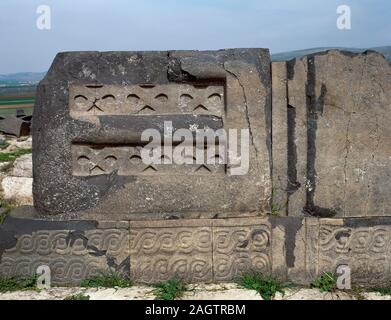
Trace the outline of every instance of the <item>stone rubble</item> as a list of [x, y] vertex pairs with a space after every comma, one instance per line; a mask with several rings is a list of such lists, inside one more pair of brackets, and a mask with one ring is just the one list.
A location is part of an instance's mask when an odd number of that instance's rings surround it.
[[[33, 291], [21, 291], [0, 293], [0, 300], [62, 300], [67, 297], [81, 293], [90, 297], [90, 300], [154, 300], [153, 288], [145, 286], [134, 286], [130, 288], [91, 288], [69, 287], [55, 287], [49, 290]], [[244, 289], [233, 283], [225, 283], [221, 284], [200, 284], [191, 286], [181, 299], [187, 300], [262, 300], [261, 296], [255, 291]], [[285, 294], [277, 293], [274, 300], [356, 300], [360, 299], [369, 300], [391, 300], [391, 296], [383, 296], [375, 292], [364, 292], [357, 294], [348, 292], [338, 291], [331, 293], [327, 292], [322, 294], [318, 289], [302, 288], [290, 288], [285, 290]]]
[[[32, 184], [33, 180], [32, 171], [32, 154], [26, 154], [19, 157], [14, 161], [0, 162], [1, 199], [3, 199], [19, 205], [32, 205], [33, 201], [32, 194]], [[17, 139], [14, 137], [1, 135], [0, 139], [6, 141], [9, 145], [4, 149], [0, 151], [0, 152], [5, 153], [14, 152], [19, 149], [32, 149], [32, 136]]]

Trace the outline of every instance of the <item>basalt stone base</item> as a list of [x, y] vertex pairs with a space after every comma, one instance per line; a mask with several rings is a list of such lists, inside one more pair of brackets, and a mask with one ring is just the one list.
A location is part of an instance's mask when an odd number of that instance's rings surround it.
[[110, 268], [129, 276], [136, 282], [150, 284], [177, 276], [189, 282], [212, 282], [233, 281], [246, 271], [254, 270], [300, 284], [307, 284], [325, 271], [335, 271], [339, 265], [348, 265], [351, 269], [352, 283], [368, 287], [386, 285], [391, 282], [391, 217], [332, 219], [284, 217], [225, 219], [133, 221], [52, 221], [11, 213], [0, 227], [0, 273], [4, 276], [25, 276], [33, 274], [41, 264], [50, 266], [53, 284], [77, 284], [82, 280]]
[[118, 222], [109, 225], [95, 221], [51, 221], [33, 218], [15, 218], [11, 214], [0, 227], [0, 273], [4, 276], [29, 276], [35, 273], [39, 265], [46, 265], [50, 267], [52, 284], [64, 285], [69, 284], [78, 284], [81, 280], [94, 276], [101, 270], [113, 269], [124, 274], [129, 274], [129, 225]]

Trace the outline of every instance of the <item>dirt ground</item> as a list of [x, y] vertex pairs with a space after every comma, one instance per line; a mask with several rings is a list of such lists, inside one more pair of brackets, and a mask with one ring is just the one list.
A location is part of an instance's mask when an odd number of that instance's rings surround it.
[[[129, 288], [81, 288], [73, 287], [71, 288], [57, 287], [51, 289], [38, 291], [19, 291], [4, 293], [0, 294], [0, 300], [62, 300], [70, 296], [82, 293], [83, 294], [89, 296], [90, 300], [150, 300], [155, 299], [152, 287], [136, 286]], [[232, 283], [225, 283], [227, 284], [190, 285], [188, 290], [182, 298], [184, 300], [263, 300], [257, 292], [241, 288], [237, 285]], [[361, 299], [368, 300], [391, 300], [391, 296], [383, 296], [378, 293], [372, 292], [350, 292], [338, 291], [331, 293], [321, 293], [318, 289], [300, 288], [290, 288], [285, 290], [285, 294], [277, 293], [274, 300], [357, 300]]]

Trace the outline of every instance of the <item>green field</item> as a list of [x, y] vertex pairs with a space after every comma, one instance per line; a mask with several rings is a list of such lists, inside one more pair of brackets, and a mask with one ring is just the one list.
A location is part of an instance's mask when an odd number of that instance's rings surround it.
[[26, 115], [30, 115], [32, 114], [33, 106], [35, 101], [35, 97], [30, 95], [0, 95], [0, 116], [3, 115], [14, 115], [16, 114], [16, 110], [21, 109], [23, 109]]
[[32, 107], [19, 107], [17, 108], [0, 108], [0, 116], [12, 115], [16, 115], [16, 110], [21, 109], [23, 109], [26, 116], [27, 115], [32, 115], [33, 109]]
[[8, 97], [4, 98], [0, 97], [0, 106], [23, 105], [21, 104], [34, 104], [35, 98], [33, 97]]

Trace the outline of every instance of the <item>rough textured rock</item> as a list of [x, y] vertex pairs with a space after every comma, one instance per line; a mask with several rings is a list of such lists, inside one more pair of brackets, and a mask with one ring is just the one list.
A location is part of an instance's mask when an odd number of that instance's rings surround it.
[[[71, 288], [59, 287], [55, 287], [48, 290], [30, 291], [21, 291], [0, 293], [0, 300], [62, 300], [73, 295], [82, 294], [89, 296], [91, 300], [151, 300], [155, 299], [152, 288], [145, 286], [134, 286], [130, 288], [81, 288], [75, 287]], [[261, 296], [254, 290], [250, 290], [244, 289], [233, 283], [226, 283], [222, 284], [202, 284], [189, 286], [189, 291], [185, 292], [181, 300], [262, 300]], [[370, 292], [361, 292], [357, 294], [347, 291], [339, 291], [322, 293], [318, 289], [300, 288], [287, 288], [284, 295], [277, 292], [273, 300], [355, 300], [359, 299], [370, 300], [390, 300], [391, 296], [387, 295], [383, 296], [378, 293]]]
[[[329, 51], [286, 62], [286, 91], [274, 89], [277, 95], [273, 101], [283, 101], [279, 104], [275, 104], [273, 108], [282, 108], [287, 115], [287, 120], [276, 118], [272, 126], [279, 132], [284, 124], [288, 133], [287, 154], [276, 155], [278, 162], [274, 163], [274, 168], [281, 163], [288, 162], [285, 179], [283, 175], [285, 168], [281, 167], [279, 180], [273, 180], [279, 190], [286, 184], [287, 202], [286, 207], [289, 215], [300, 215], [304, 213], [321, 217], [376, 216], [389, 215], [391, 202], [391, 131], [391, 66], [383, 56], [374, 52], [355, 54], [337, 51]], [[272, 68], [284, 69], [280, 62]], [[273, 143], [273, 147], [280, 151], [281, 145]], [[278, 83], [277, 78], [273, 83]]]
[[[34, 203], [39, 212], [46, 215], [62, 214], [66, 217], [129, 219], [221, 217], [261, 215], [269, 211], [271, 192], [270, 144], [271, 116], [271, 85], [269, 52], [263, 49], [234, 49], [228, 50], [199, 52], [195, 51], [151, 52], [86, 52], [58, 54], [46, 77], [39, 85], [33, 120]], [[164, 120], [172, 120], [174, 129], [197, 127], [248, 129], [250, 133], [250, 171], [244, 176], [232, 176], [223, 168], [201, 170], [192, 167], [190, 171], [177, 167], [154, 168], [153, 175], [143, 170], [147, 167], [126, 162], [138, 149], [141, 131], [146, 128], [161, 128]], [[183, 106], [177, 99], [180, 93], [185, 98], [190, 96], [194, 99]], [[122, 164], [103, 163], [106, 158], [119, 160]], [[207, 99], [216, 99], [220, 101], [215, 106]]]
[[8, 144], [6, 148], [2, 149], [1, 152], [13, 152], [19, 149], [31, 149], [32, 147], [32, 137], [30, 136], [17, 138], [13, 136], [0, 134], [0, 140], [4, 141]]
[[23, 205], [32, 205], [33, 201], [32, 196], [32, 189], [33, 179], [28, 177], [21, 177], [7, 176], [2, 179], [1, 184], [3, 196], [4, 200], [10, 200], [18, 204]]
[[132, 278], [144, 283], [154, 283], [159, 281], [168, 280], [171, 276], [176, 274], [190, 282], [224, 281], [234, 279], [247, 270], [253, 269], [270, 275], [271, 269], [271, 226], [268, 220], [260, 218], [242, 218], [244, 219], [184, 220], [145, 222], [130, 222], [130, 246], [131, 272]]
[[12, 171], [11, 169], [10, 175], [14, 177], [23, 177], [32, 178], [32, 154], [27, 154], [18, 158], [14, 161]]
[[104, 225], [100, 226], [94, 221], [76, 221], [72, 222], [39, 220], [28, 217], [24, 219], [11, 217], [8, 217], [0, 228], [0, 248], [1, 274], [9, 276], [14, 275], [29, 276], [35, 273], [38, 266], [46, 265], [51, 268], [52, 284], [77, 284], [83, 279], [89, 278], [104, 270], [112, 269], [117, 272], [129, 275], [129, 238], [128, 225], [113, 224], [111, 228]]
[[272, 63], [272, 121], [273, 125], [272, 136], [272, 153], [273, 157], [272, 161], [273, 167], [273, 196], [272, 203], [280, 213], [286, 215], [287, 211], [287, 189], [288, 187], [287, 174], [289, 163], [287, 160], [288, 128], [287, 123], [288, 123], [287, 100], [286, 92], [287, 88], [287, 70], [285, 62]]
[[21, 118], [22, 117], [10, 116], [0, 116], [0, 132], [7, 134], [13, 135], [17, 137], [24, 136], [28, 136], [30, 133], [30, 121], [26, 121]]
[[46, 264], [51, 267], [53, 284], [77, 284], [83, 279], [96, 274], [99, 270], [111, 268], [131, 276], [134, 281], [140, 283], [152, 283], [178, 276], [189, 282], [225, 282], [234, 280], [249, 271], [258, 271], [265, 275], [273, 274], [282, 280], [307, 285], [324, 272], [336, 272], [337, 266], [346, 265], [350, 267], [353, 284], [365, 287], [378, 287], [390, 285], [391, 277], [391, 257], [389, 253], [391, 242], [391, 217], [333, 219], [288, 217], [261, 217], [226, 219], [185, 219], [161, 221], [88, 221], [84, 220], [62, 221], [50, 221], [37, 217], [30, 207], [23, 207], [12, 212], [0, 227], [0, 273], [7, 276], [32, 274], [39, 265]]
[[7, 170], [8, 169], [12, 166], [12, 162], [8, 161], [4, 162], [0, 162], [0, 171], [2, 171], [2, 172]]

